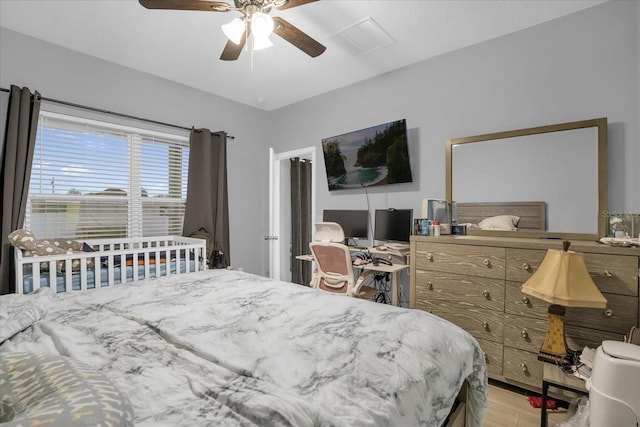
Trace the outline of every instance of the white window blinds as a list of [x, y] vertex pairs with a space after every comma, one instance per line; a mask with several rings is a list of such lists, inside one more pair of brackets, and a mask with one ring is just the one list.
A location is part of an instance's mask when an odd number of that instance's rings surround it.
[[188, 137], [174, 135], [47, 112], [42, 112], [39, 119], [34, 157], [31, 176], [25, 228], [31, 229], [38, 238], [69, 237], [86, 239], [93, 238], [181, 235], [186, 194], [189, 148]]

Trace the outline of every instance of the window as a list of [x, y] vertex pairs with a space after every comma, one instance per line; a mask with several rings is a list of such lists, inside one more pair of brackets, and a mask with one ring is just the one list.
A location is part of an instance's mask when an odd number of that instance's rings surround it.
[[29, 191], [25, 227], [33, 231], [38, 238], [64, 237], [84, 238], [137, 237], [181, 234], [186, 197], [189, 145], [187, 135], [179, 136], [43, 111], [39, 119]]

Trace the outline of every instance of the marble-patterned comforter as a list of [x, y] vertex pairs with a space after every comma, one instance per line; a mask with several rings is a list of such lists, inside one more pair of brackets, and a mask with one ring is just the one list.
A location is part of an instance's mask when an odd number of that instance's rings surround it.
[[30, 327], [1, 344], [0, 351], [27, 351], [68, 355], [86, 363], [105, 374], [128, 395], [134, 407], [137, 426], [441, 426], [446, 417], [464, 380], [470, 384], [471, 425], [480, 426], [486, 402], [486, 375], [484, 359], [477, 342], [466, 332], [446, 321], [428, 313], [344, 297], [236, 271], [214, 270], [187, 275], [166, 277], [101, 289], [54, 295], [10, 295], [0, 298], [3, 312], [38, 297], [37, 305], [47, 304], [46, 313]]

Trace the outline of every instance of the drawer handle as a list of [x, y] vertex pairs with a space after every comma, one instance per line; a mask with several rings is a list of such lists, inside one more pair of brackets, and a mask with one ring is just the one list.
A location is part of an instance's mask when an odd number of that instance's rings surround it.
[[528, 368], [526, 364], [525, 363], [521, 363], [520, 366], [523, 372], [527, 372], [528, 370]]
[[604, 316], [610, 318], [614, 316], [613, 310], [612, 309], [608, 309], [603, 312]]
[[521, 333], [522, 338], [526, 339], [529, 338], [528, 332], [526, 330], [522, 330]]
[[530, 299], [526, 296], [522, 298], [522, 300], [523, 304], [528, 305], [526, 306], [530, 305]]
[[487, 321], [483, 321], [483, 328], [488, 331], [490, 329], [489, 327], [489, 323]]
[[426, 255], [426, 259], [430, 261], [434, 260], [433, 259], [433, 255], [431, 253], [427, 253]]
[[492, 266], [491, 265], [491, 261], [488, 259], [484, 259], [483, 264], [488, 267]]
[[523, 263], [522, 268], [527, 271], [530, 271], [531, 270], [531, 266], [527, 263]]
[[488, 299], [490, 298], [490, 292], [488, 290], [484, 290], [483, 292], [483, 296]]
[[615, 274], [607, 270], [606, 269], [604, 273], [605, 277], [609, 278], [613, 278], [615, 275]]
[[433, 283], [431, 282], [427, 282], [427, 287], [429, 290], [433, 290]]

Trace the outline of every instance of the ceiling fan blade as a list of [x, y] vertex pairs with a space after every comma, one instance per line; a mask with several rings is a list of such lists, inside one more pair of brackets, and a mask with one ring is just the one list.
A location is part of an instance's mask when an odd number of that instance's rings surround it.
[[229, 4], [219, 1], [197, 0], [139, 0], [139, 3], [147, 9], [160, 9], [183, 10], [211, 11], [216, 12], [226, 12], [234, 9]]
[[220, 57], [220, 60], [231, 61], [237, 60], [244, 47], [246, 43], [247, 37], [247, 32], [246, 30], [243, 36], [240, 41], [240, 44], [234, 44], [231, 40], [227, 40], [227, 42]]
[[291, 24], [282, 18], [280, 17], [273, 17], [274, 23], [274, 32], [276, 34], [306, 53], [312, 57], [316, 57], [323, 53], [327, 48]]
[[303, 5], [309, 3], [314, 2], [319, 0], [287, 0], [286, 3], [281, 6], [276, 7], [276, 9], [281, 10], [283, 10]]

